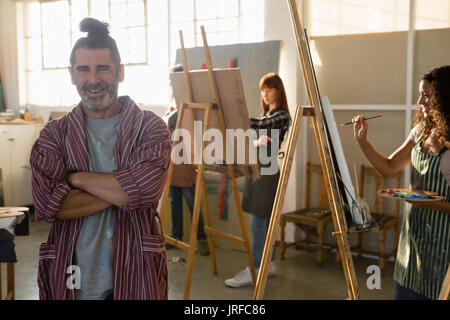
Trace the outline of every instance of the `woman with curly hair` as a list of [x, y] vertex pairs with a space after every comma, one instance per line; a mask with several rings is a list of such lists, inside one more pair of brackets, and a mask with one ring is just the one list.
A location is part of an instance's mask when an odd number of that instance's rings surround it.
[[412, 168], [411, 177], [411, 189], [432, 191], [445, 197], [443, 201], [420, 202], [408, 202], [404, 215], [401, 230], [394, 273], [394, 299], [399, 300], [410, 300], [437, 299], [450, 261], [450, 149], [450, 134], [449, 130], [450, 120], [450, 66], [444, 66], [435, 69], [424, 75], [420, 83], [418, 105], [414, 127], [402, 145], [388, 157], [379, 154], [367, 140], [368, 123], [361, 114], [353, 118], [354, 126], [354, 136], [369, 162], [383, 175], [388, 176], [401, 170], [410, 163]]

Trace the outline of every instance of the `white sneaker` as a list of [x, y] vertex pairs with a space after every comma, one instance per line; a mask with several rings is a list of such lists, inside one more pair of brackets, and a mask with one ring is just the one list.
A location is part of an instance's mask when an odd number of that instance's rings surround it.
[[[252, 278], [250, 270], [248, 266], [245, 269], [237, 273], [234, 277], [234, 278], [227, 279], [225, 280], [225, 284], [226, 286], [235, 288], [237, 287], [250, 286], [254, 283], [252, 283]], [[275, 275], [276, 273], [276, 268], [274, 262], [272, 261], [270, 265], [268, 276], [270, 277]], [[256, 269], [255, 270], [257, 276], [260, 268]]]
[[250, 270], [248, 266], [245, 269], [237, 273], [234, 277], [235, 278], [226, 279], [225, 281], [225, 285], [229, 287], [234, 287], [232, 288], [247, 286], [252, 285], [252, 278]]
[[268, 274], [269, 277], [277, 275], [276, 274], [276, 267], [274, 261], [271, 261]]

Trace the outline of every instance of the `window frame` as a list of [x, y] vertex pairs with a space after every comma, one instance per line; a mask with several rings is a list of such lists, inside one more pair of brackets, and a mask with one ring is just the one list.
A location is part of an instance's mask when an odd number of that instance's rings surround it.
[[[128, 61], [123, 65], [130, 66], [162, 66], [158, 63], [153, 64], [149, 58], [149, 52], [150, 48], [149, 39], [149, 28], [156, 26], [167, 26], [167, 31], [168, 41], [166, 50], [168, 54], [167, 61], [169, 65], [163, 64], [168, 67], [175, 62], [172, 56], [178, 46], [173, 48], [174, 41], [173, 36], [175, 34], [173, 29], [177, 24], [186, 23], [192, 24], [193, 40], [193, 46], [198, 46], [203, 45], [199, 28], [204, 22], [215, 22], [216, 28], [213, 32], [209, 32], [211, 38], [219, 34], [228, 33], [236, 33], [238, 41], [230, 43], [241, 43], [241, 18], [250, 16], [242, 13], [242, 0], [235, 0], [237, 3], [237, 15], [223, 17], [218, 15], [214, 18], [209, 18], [201, 19], [197, 17], [196, 7], [198, 0], [192, 0], [193, 19], [184, 21], [173, 21], [171, 17], [172, 4], [173, 0], [167, 0], [167, 22], [153, 24], [149, 21], [148, 8], [150, 0], [142, 0], [144, 11], [144, 25], [133, 26], [127, 25], [115, 29], [111, 24], [112, 19], [111, 6], [111, 1], [108, 0], [108, 14], [111, 33], [116, 30], [129, 30], [137, 27], [144, 28], [145, 46], [145, 59], [141, 62]], [[66, 2], [68, 6], [69, 32], [68, 30], [69, 42], [73, 46], [73, 36], [76, 32], [73, 28], [72, 14], [73, 6], [72, 0], [57, 0], [53, 1], [39, 1], [39, 11], [40, 33], [36, 35], [30, 35], [25, 31], [26, 51], [29, 55], [28, 41], [31, 39], [39, 39], [40, 45], [40, 49], [41, 71], [66, 69], [69, 65], [69, 62], [64, 66], [49, 65], [45, 60], [44, 49], [45, 38], [43, 28], [44, 24], [43, 19], [43, 4], [55, 2]], [[219, 22], [228, 19], [237, 19], [236, 27], [231, 30], [218, 30], [217, 25]], [[86, 0], [88, 17], [92, 16], [91, 2], [96, 0]], [[27, 58], [26, 72], [31, 72], [36, 71], [29, 67], [28, 59]], [[128, 6], [128, 0], [124, 0], [124, 4]], [[25, 13], [26, 21], [28, 13], [25, 8]], [[216, 41], [209, 41], [210, 44]]]

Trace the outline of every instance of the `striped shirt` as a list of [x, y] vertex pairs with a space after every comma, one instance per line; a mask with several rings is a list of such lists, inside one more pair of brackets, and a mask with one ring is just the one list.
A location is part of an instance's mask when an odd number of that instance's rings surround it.
[[290, 116], [288, 112], [282, 109], [276, 108], [267, 115], [263, 114], [265, 113], [260, 114], [258, 118], [250, 118], [250, 122], [251, 128], [256, 130], [260, 137], [260, 129], [267, 129], [267, 136], [272, 137], [271, 130], [279, 130], [279, 145], [283, 142], [285, 135], [289, 128], [290, 122]]
[[[114, 229], [113, 244], [114, 266], [114, 299], [168, 299], [167, 276], [167, 261], [162, 224], [156, 209], [166, 181], [171, 149], [167, 127], [161, 118], [149, 111], [142, 111], [128, 96], [120, 97], [123, 107], [123, 117], [119, 124], [114, 152], [117, 169], [112, 173], [128, 196], [130, 202], [124, 207], [114, 207]], [[54, 219], [62, 201], [71, 188], [65, 181], [64, 177], [69, 170], [89, 172], [89, 165], [85, 129], [85, 122], [81, 104], [65, 116], [50, 122], [43, 128], [38, 139], [33, 146], [30, 161], [32, 169], [32, 190], [36, 219], [50, 222], [51, 226], [47, 242], [41, 244], [39, 254], [38, 281], [40, 299], [73, 299], [73, 292], [67, 284], [72, 273], [67, 271], [73, 264], [74, 247], [84, 218], [61, 220]]]
[[[421, 208], [408, 204], [403, 218], [394, 273], [394, 280], [402, 286], [431, 299], [437, 299], [450, 261], [450, 214], [428, 208]], [[439, 154], [425, 153], [421, 152], [421, 139], [419, 139], [411, 152], [411, 164], [412, 168], [411, 185], [416, 188], [435, 192], [445, 197], [443, 201], [450, 202], [450, 187], [440, 169], [440, 163], [445, 150], [442, 150]]]

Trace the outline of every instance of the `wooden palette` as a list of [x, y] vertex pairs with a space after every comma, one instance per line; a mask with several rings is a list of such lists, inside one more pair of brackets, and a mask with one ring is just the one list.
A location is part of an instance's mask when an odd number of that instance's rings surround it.
[[437, 193], [429, 191], [423, 191], [424, 194], [418, 193], [408, 189], [380, 189], [377, 193], [381, 196], [393, 199], [410, 201], [415, 202], [423, 202], [438, 201], [442, 201], [445, 197], [437, 195]]
[[29, 211], [29, 208], [25, 207], [0, 207], [0, 218], [4, 218], [9, 217], [19, 216], [24, 214], [24, 211]]

